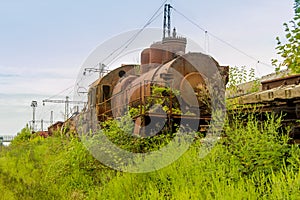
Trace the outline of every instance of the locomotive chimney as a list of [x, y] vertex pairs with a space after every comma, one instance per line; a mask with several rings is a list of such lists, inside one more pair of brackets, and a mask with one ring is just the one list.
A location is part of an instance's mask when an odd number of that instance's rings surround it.
[[181, 55], [185, 54], [186, 46], [187, 42], [186, 38], [178, 36], [177, 35], [176, 30], [174, 27], [172, 37], [167, 37], [163, 38], [162, 43], [164, 51], [162, 62], [164, 63], [168, 62], [176, 57], [178, 56], [176, 55]]
[[166, 63], [172, 60], [179, 55], [181, 55], [185, 54], [186, 46], [187, 41], [186, 38], [177, 36], [176, 28], [174, 27], [172, 35], [171, 32], [171, 10], [172, 6], [170, 4], [166, 4], [164, 10], [163, 38], [161, 42], [157, 42], [151, 45], [150, 48], [144, 49], [141, 54], [141, 74], [145, 73], [159, 65]]
[[144, 73], [156, 67], [161, 64], [167, 63], [175, 58], [179, 55], [181, 55], [185, 54], [186, 46], [187, 41], [186, 38], [177, 36], [176, 29], [174, 28], [173, 32], [172, 37], [165, 37], [161, 42], [157, 42], [151, 45], [150, 48], [144, 49], [141, 54], [141, 73]]

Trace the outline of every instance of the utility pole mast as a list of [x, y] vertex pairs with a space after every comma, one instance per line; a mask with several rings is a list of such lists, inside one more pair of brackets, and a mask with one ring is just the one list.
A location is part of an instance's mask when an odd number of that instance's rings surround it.
[[87, 75], [89, 73], [97, 73], [98, 71], [99, 75], [99, 78], [103, 77], [104, 74], [110, 71], [106, 69], [107, 67], [106, 65], [102, 63], [98, 63], [97, 65], [93, 67], [89, 67], [85, 68], [84, 69], [83, 75]]
[[33, 109], [33, 113], [32, 128], [32, 132], [36, 131], [35, 130], [35, 113], [37, 105], [37, 101], [32, 101], [31, 106]]
[[167, 33], [167, 37], [171, 37], [171, 10], [172, 6], [169, 4], [165, 4], [164, 9], [164, 16], [163, 31], [163, 40], [166, 36]]
[[52, 126], [53, 122], [53, 111], [51, 111], [50, 119], [50, 123]]
[[49, 99], [43, 100], [43, 104], [44, 106], [46, 102], [55, 103], [64, 103], [65, 105], [65, 114], [64, 118], [66, 118], [63, 120], [67, 120], [69, 117], [69, 104], [83, 104], [87, 102], [79, 101], [70, 101], [68, 96], [67, 95], [65, 100], [51, 100]]
[[67, 120], [69, 116], [69, 98], [70, 97], [66, 96], [65, 105], [65, 120]]

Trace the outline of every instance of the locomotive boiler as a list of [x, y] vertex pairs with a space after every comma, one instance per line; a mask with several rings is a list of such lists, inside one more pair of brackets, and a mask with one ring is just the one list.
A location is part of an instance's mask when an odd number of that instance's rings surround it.
[[[141, 52], [141, 65], [123, 65], [109, 72], [97, 80], [89, 87], [88, 94], [88, 104], [86, 109], [81, 115], [81, 125], [85, 131], [95, 130], [100, 122], [111, 119], [117, 119], [129, 113], [134, 124], [134, 134], [143, 135], [148, 135], [154, 132], [158, 132], [166, 128], [173, 129], [175, 124], [184, 124], [195, 128], [201, 131], [205, 130], [209, 125], [211, 117], [211, 109], [209, 108], [211, 103], [209, 88], [213, 90], [215, 89], [208, 86], [215, 81], [221, 82], [224, 87], [228, 80], [228, 67], [219, 65], [211, 56], [203, 54], [199, 52], [186, 52], [187, 39], [183, 37], [177, 37], [175, 29], [172, 36], [165, 37], [160, 41], [153, 44]], [[204, 96], [207, 97], [206, 101], [202, 101]]]

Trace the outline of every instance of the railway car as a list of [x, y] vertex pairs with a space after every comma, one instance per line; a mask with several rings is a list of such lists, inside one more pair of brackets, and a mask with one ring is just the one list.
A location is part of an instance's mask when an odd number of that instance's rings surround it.
[[[259, 91], [250, 93], [245, 92], [239, 96], [235, 96], [228, 98], [235, 102], [236, 108], [244, 110], [244, 112], [249, 112], [259, 114], [263, 121], [265, 114], [270, 113], [274, 113], [282, 116], [282, 122], [283, 126], [290, 126], [292, 129], [289, 136], [293, 139], [292, 142], [297, 142], [295, 143], [300, 144], [300, 126], [299, 122], [300, 118], [300, 74], [288, 75], [285, 70], [281, 76], [276, 74], [274, 78], [266, 76], [261, 78]], [[250, 110], [248, 105], [255, 105], [255, 110]]]

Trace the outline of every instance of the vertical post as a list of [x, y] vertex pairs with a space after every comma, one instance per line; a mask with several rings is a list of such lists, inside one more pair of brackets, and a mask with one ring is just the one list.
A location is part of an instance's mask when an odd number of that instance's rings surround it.
[[34, 131], [35, 125], [35, 107], [31, 107], [33, 108], [33, 112], [32, 123], [32, 131]]
[[105, 68], [106, 68], [106, 65], [102, 63], [98, 63], [99, 67], [99, 78], [101, 78], [103, 76]]
[[41, 119], [41, 131], [43, 131], [43, 119]]
[[143, 101], [142, 92], [142, 84], [141, 81], [139, 86], [140, 92], [140, 114], [141, 116], [143, 111], [142, 110], [142, 106], [143, 102], [141, 101]]
[[99, 78], [101, 78], [102, 71], [101, 66], [103, 65], [100, 63], [98, 63], [99, 71]]
[[170, 130], [172, 130], [172, 126], [171, 122], [172, 116], [172, 91], [171, 84], [170, 80], [166, 81], [168, 82], [167, 84], [170, 90], [169, 99], [169, 106], [168, 121], [168, 125]]
[[147, 82], [148, 81], [144, 80], [143, 91], [143, 96], [144, 100], [143, 103], [144, 101], [143, 106], [143, 111], [144, 113], [142, 114], [146, 114], [146, 105], [147, 101], [146, 90], [146, 86]]
[[50, 124], [53, 125], [53, 111], [51, 111], [50, 118]]
[[31, 106], [33, 109], [33, 113], [32, 128], [32, 132], [36, 131], [35, 130], [35, 113], [37, 105], [37, 101], [32, 101]]
[[167, 4], [165, 4], [164, 9], [164, 15], [163, 30], [163, 40], [165, 37], [167, 24], [166, 19], [167, 21], [166, 17], [167, 13]]
[[171, 17], [170, 19], [171, 15], [170, 17], [171, 13], [171, 8], [172, 8], [170, 4], [167, 4], [168, 8], [168, 12], [167, 10], [168, 14], [167, 16], [168, 18], [168, 22], [167, 26], [168, 30], [168, 37], [172, 36], [171, 35]]
[[104, 97], [103, 101], [104, 99], [103, 103], [104, 101], [104, 114], [107, 115], [107, 101]]
[[65, 107], [65, 122], [68, 118], [69, 114], [69, 98], [70, 97], [66, 96]]
[[208, 55], [209, 51], [209, 36], [207, 31], [205, 31], [205, 38], [204, 45], [205, 51]]
[[[128, 110], [128, 114], [129, 113], [131, 106], [129, 101], [128, 100], [127, 94], [128, 96], [127, 90], [129, 89], [126, 89], [125, 92], [125, 103], [126, 101], [125, 105], [122, 105], [125, 107], [125, 111], [127, 109]], [[126, 107], [126, 103], [128, 102], [127, 108]], [[133, 117], [132, 115], [131, 117]]]
[[32, 130], [33, 129], [32, 122], [33, 121], [29, 121], [29, 129]]

